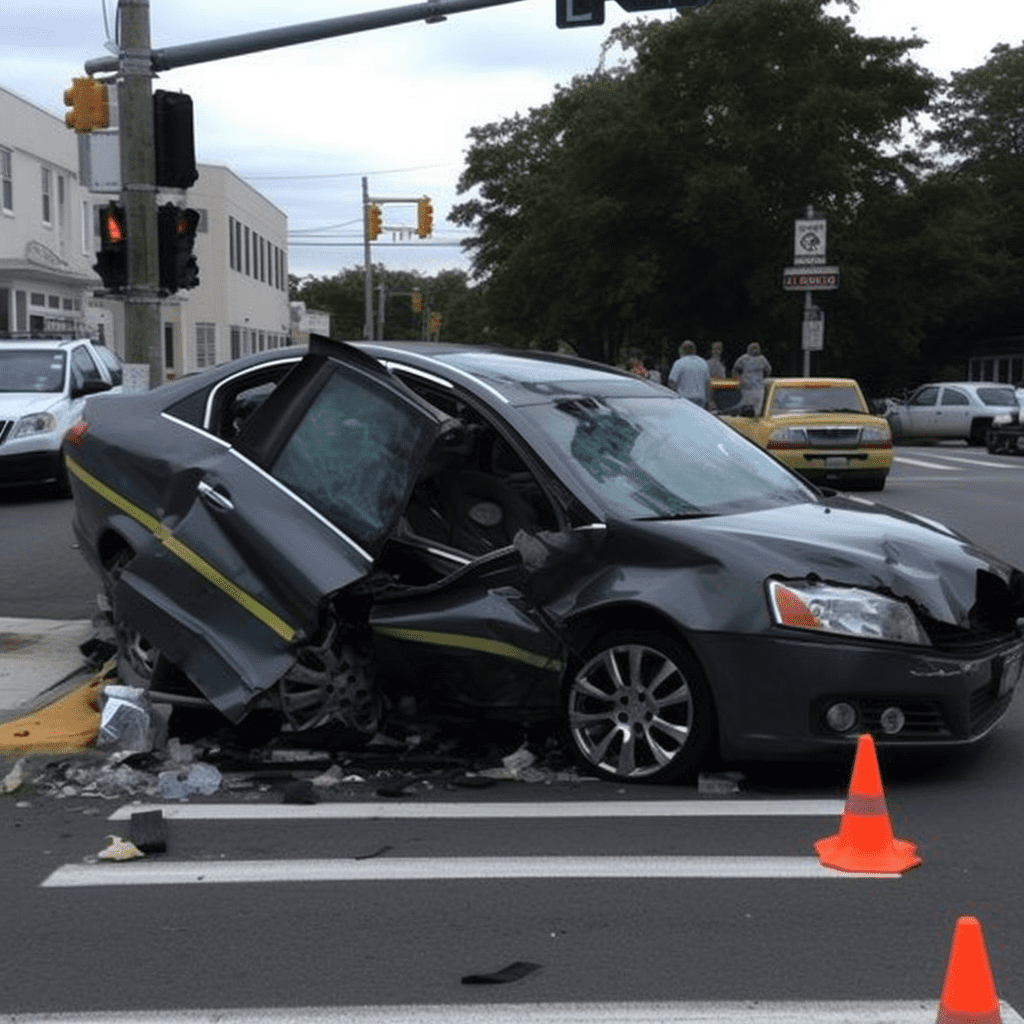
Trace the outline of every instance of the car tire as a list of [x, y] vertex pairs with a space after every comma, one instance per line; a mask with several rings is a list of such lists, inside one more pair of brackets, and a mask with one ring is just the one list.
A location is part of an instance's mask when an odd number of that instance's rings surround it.
[[985, 444], [988, 432], [992, 423], [991, 419], [974, 419], [971, 423], [968, 440], [968, 444], [974, 446], [980, 446]]
[[573, 758], [589, 773], [618, 782], [672, 782], [693, 774], [707, 753], [714, 733], [715, 712], [708, 687], [695, 660], [682, 644], [664, 633], [626, 630], [609, 632], [589, 645], [568, 672], [563, 693], [564, 724]]
[[114, 590], [119, 577], [135, 555], [130, 548], [125, 547], [119, 550], [107, 568], [104, 583], [115, 635], [117, 650], [117, 673], [120, 684], [149, 690], [161, 672], [163, 659], [159, 649], [153, 647], [141, 633], [117, 618]]

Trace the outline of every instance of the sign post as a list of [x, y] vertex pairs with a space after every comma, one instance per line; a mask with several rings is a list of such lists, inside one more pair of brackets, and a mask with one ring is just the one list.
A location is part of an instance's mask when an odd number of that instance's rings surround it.
[[827, 220], [816, 217], [812, 207], [808, 205], [805, 218], [796, 220], [794, 224], [794, 245], [793, 266], [783, 269], [783, 290], [804, 292], [804, 311], [801, 340], [803, 355], [803, 377], [810, 377], [810, 352], [823, 350], [824, 334], [824, 310], [814, 304], [812, 296], [813, 291], [836, 290], [839, 286], [839, 267], [826, 265], [827, 235]]

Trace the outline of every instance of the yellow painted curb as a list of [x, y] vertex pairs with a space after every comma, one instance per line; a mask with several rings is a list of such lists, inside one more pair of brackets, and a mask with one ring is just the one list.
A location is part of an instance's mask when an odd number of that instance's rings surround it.
[[0, 753], [29, 753], [38, 752], [57, 753], [93, 747], [99, 730], [102, 703], [101, 694], [106, 685], [116, 682], [116, 659], [110, 659], [95, 675], [80, 686], [50, 703], [18, 718], [0, 723]]

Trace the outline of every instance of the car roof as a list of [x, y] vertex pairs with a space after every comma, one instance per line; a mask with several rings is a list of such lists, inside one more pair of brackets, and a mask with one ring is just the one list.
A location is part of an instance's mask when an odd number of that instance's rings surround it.
[[858, 386], [856, 380], [850, 378], [828, 377], [778, 377], [769, 379], [776, 384], [780, 384], [790, 387], [809, 387], [807, 388], [834, 386]]
[[663, 387], [623, 369], [566, 355], [530, 350], [490, 347], [468, 344], [379, 341], [381, 342], [351, 342], [384, 362], [401, 356], [407, 364], [425, 370], [443, 370], [448, 378], [454, 375], [468, 386], [499, 394], [504, 401], [512, 405], [527, 405], [553, 401], [568, 395], [615, 396], [669, 394]]
[[931, 382], [917, 386], [920, 387], [940, 387], [944, 386], [969, 388], [992, 387], [1001, 387], [1013, 389], [1016, 386], [1008, 382], [982, 381], [941, 381], [939, 382]]
[[91, 343], [91, 339], [85, 338], [75, 339], [16, 339], [0, 341], [0, 350], [28, 349], [49, 350], [60, 347], [66, 347], [87, 342]]

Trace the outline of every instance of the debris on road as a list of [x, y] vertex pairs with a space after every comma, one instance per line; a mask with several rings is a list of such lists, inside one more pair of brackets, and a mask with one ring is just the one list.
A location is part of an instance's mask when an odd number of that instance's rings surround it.
[[144, 856], [143, 852], [137, 848], [135, 844], [116, 835], [107, 835], [108, 846], [101, 850], [96, 856], [102, 860], [122, 861], [139, 858]]
[[166, 825], [162, 810], [157, 810], [132, 813], [130, 820], [130, 840], [144, 854], [165, 852], [167, 847]]
[[502, 969], [491, 973], [473, 974], [464, 976], [461, 980], [463, 984], [500, 984], [519, 980], [540, 969], [541, 965], [525, 961], [516, 961]]

